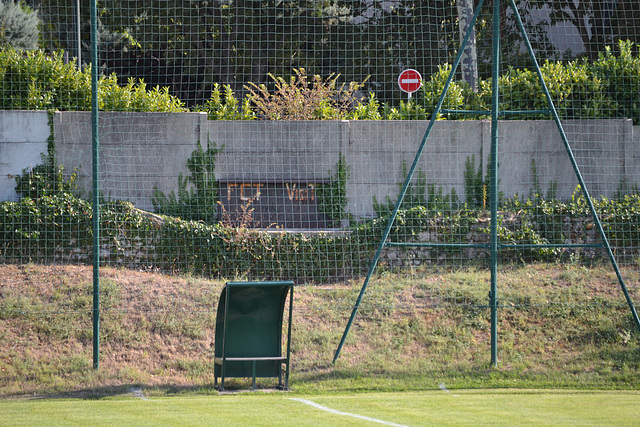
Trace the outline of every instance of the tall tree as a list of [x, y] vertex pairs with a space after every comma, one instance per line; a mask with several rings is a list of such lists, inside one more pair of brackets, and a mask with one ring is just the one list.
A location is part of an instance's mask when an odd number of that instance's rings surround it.
[[189, 104], [203, 102], [209, 95], [214, 83], [227, 84], [240, 94], [247, 82], [260, 83], [267, 82], [269, 73], [290, 75], [306, 51], [314, 48], [324, 32], [348, 10], [337, 7], [332, 3], [309, 0], [237, 0], [221, 1], [169, 0], [159, 4], [136, 0], [104, 0], [101, 19], [106, 26], [122, 36], [111, 44], [105, 56], [107, 69], [116, 71], [123, 78], [138, 76], [153, 84], [162, 81], [171, 87], [172, 91]]
[[459, 44], [457, 17], [457, 10], [455, 0], [433, 0], [426, 2], [419, 2], [408, 0], [399, 0], [394, 2], [372, 0], [353, 3], [352, 11], [354, 19], [342, 26], [336, 26], [326, 43], [328, 51], [334, 55], [329, 63], [338, 67], [331, 71], [344, 72], [349, 79], [362, 81], [369, 76], [368, 89], [374, 91], [380, 100], [393, 103], [400, 99], [400, 94], [397, 84], [397, 79], [401, 71], [406, 68], [415, 68], [425, 77], [437, 71], [439, 65], [452, 62]]
[[603, 52], [606, 46], [615, 47], [620, 39], [625, 40], [640, 41], [640, 3], [636, 0], [538, 0], [536, 4], [538, 8], [550, 8], [550, 24], [569, 23], [573, 25], [579, 34], [585, 49], [585, 55], [591, 60], [596, 60], [600, 52]]
[[38, 48], [39, 29], [38, 28], [39, 22], [38, 13], [27, 6], [23, 6], [20, 2], [2, 0], [0, 3], [0, 47], [9, 46], [15, 49], [25, 49], [30, 50]]
[[635, 49], [637, 54], [640, 46], [640, 1], [632, 0], [618, 0], [613, 11], [613, 16], [611, 21], [611, 25], [613, 29], [615, 41], [612, 48], [617, 48], [618, 46], [617, 40], [629, 40], [635, 43]]
[[[412, 0], [167, 0], [153, 3], [145, 0], [100, 0], [99, 4], [101, 72], [108, 74], [115, 72], [123, 84], [130, 78], [142, 78], [149, 85], [169, 86], [171, 91], [189, 105], [201, 103], [207, 100], [215, 83], [228, 84], [240, 96], [247, 82], [270, 84], [269, 73], [281, 76], [294, 75], [293, 69], [304, 68], [308, 74], [318, 74], [325, 78], [332, 74], [340, 74], [343, 81], [367, 81], [366, 90], [374, 91], [380, 100], [394, 102], [400, 98], [396, 78], [404, 68], [417, 68], [426, 78], [446, 62], [451, 63], [459, 46], [458, 13], [455, 0], [434, 0], [419, 2]], [[47, 31], [47, 48], [75, 51], [75, 34], [69, 30], [75, 27], [76, 12], [72, 2], [61, 0], [28, 0], [42, 9]], [[81, 0], [81, 10], [83, 41], [89, 38], [88, 0]], [[88, 52], [83, 52], [83, 58], [89, 58]]]
[[[500, 31], [501, 63], [513, 67], [527, 67], [531, 65], [531, 60], [523, 41], [523, 36], [515, 18], [515, 14], [507, 1], [500, 0]], [[516, 0], [515, 3], [532, 48], [538, 60], [547, 59], [555, 59], [558, 55], [549, 39], [548, 32], [548, 24], [538, 18], [534, 13], [536, 0]], [[494, 0], [485, 0], [483, 9], [480, 13], [476, 26], [479, 63], [479, 74], [485, 79], [491, 76], [492, 41], [493, 31], [493, 10]], [[475, 0], [476, 6], [479, 0]]]
[[462, 80], [466, 82], [475, 92], [476, 88], [476, 82], [478, 78], [478, 64], [475, 28], [471, 27], [471, 21], [474, 14], [473, 4], [473, 0], [458, 0], [457, 4], [459, 27], [461, 45], [464, 39], [468, 34], [468, 41], [465, 47], [461, 61]]
[[[78, 49], [82, 51], [81, 56], [84, 63], [90, 62], [90, 0], [51, 0], [21, 0], [26, 4], [37, 11], [41, 21], [41, 43], [43, 48], [50, 51], [56, 51], [63, 50], [69, 54], [69, 61], [73, 57], [78, 55]], [[81, 41], [78, 47], [78, 13], [80, 17], [80, 35]], [[81, 4], [79, 9], [77, 3]]]
[[437, 0], [426, 2], [365, 0], [201, 0], [168, 0], [158, 4], [140, 0], [102, 0], [101, 21], [105, 27], [119, 35], [103, 45], [106, 49], [103, 56], [107, 71], [115, 71], [123, 81], [131, 77], [143, 77], [147, 83], [169, 85], [173, 93], [189, 104], [203, 102], [209, 95], [214, 83], [229, 84], [236, 93], [241, 94], [247, 82], [270, 84], [269, 74], [290, 76], [295, 68], [305, 68], [308, 74], [340, 74], [345, 81], [363, 81], [370, 76], [367, 89], [373, 90], [383, 101], [397, 98], [396, 78], [404, 67], [418, 68], [426, 75], [436, 70], [438, 65], [451, 59], [457, 43], [455, 0]]

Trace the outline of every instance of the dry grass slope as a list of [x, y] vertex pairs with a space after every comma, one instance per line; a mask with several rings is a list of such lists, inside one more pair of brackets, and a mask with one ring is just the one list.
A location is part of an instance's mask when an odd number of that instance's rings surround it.
[[[534, 265], [500, 270], [499, 368], [490, 367], [490, 332], [488, 301], [489, 277], [487, 271], [415, 271], [408, 275], [383, 273], [372, 281], [340, 358], [334, 366], [330, 363], [362, 282], [356, 281], [331, 285], [297, 287], [295, 297], [293, 346], [292, 387], [297, 391], [434, 389], [444, 382], [449, 387], [558, 387], [639, 389], [640, 385], [640, 338], [615, 278], [608, 266], [588, 268], [580, 266]], [[188, 276], [180, 276], [105, 267], [101, 269], [101, 345], [100, 370], [92, 370], [92, 270], [89, 266], [0, 265], [0, 397], [70, 393], [97, 395], [127, 392], [134, 386], [161, 393], [191, 390], [213, 392], [213, 350], [215, 310], [223, 282]], [[637, 279], [628, 284], [635, 302], [639, 298], [637, 272], [631, 266], [623, 273]], [[232, 381], [231, 387], [246, 388], [247, 382]], [[259, 384], [268, 388], [272, 381], [266, 379]]]

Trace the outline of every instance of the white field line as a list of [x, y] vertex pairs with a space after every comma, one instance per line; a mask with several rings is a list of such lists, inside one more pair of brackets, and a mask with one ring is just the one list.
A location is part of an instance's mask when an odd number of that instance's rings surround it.
[[141, 389], [139, 388], [131, 388], [130, 390], [134, 395], [134, 397], [139, 399], [142, 400], [149, 400], [149, 399], [145, 397]]
[[404, 425], [377, 419], [361, 415], [344, 412], [329, 408], [311, 401], [305, 399], [295, 398], [291, 398], [291, 399], [308, 405], [320, 410], [324, 411], [338, 415], [351, 417], [361, 419], [366, 421], [373, 422], [389, 426], [400, 427], [409, 427]]

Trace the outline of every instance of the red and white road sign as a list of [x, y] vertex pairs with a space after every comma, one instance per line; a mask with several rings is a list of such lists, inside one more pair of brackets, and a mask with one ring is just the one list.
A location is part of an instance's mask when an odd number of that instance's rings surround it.
[[405, 69], [400, 75], [398, 79], [398, 84], [401, 90], [405, 92], [410, 94], [416, 92], [420, 88], [422, 81], [421, 76], [419, 72], [413, 69]]

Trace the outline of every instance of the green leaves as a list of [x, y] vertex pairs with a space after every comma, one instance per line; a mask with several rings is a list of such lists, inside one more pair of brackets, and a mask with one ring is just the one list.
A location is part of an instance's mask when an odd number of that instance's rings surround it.
[[316, 191], [320, 210], [332, 221], [334, 227], [340, 227], [340, 223], [342, 219], [350, 219], [346, 209], [348, 202], [346, 191], [346, 186], [350, 176], [350, 169], [344, 156], [340, 153], [335, 172], [330, 177], [330, 183], [317, 184]]
[[[633, 55], [634, 43], [619, 41], [620, 54], [616, 57], [609, 48], [595, 63], [579, 60], [569, 62], [547, 61], [541, 65], [540, 70], [551, 98], [561, 119], [585, 119], [625, 117], [634, 119], [634, 124], [640, 123], [640, 101], [636, 95], [640, 90], [640, 58]], [[532, 69], [509, 68], [499, 77], [500, 111], [534, 111], [547, 110], [549, 106], [537, 73]], [[384, 104], [382, 118], [389, 120], [429, 120], [440, 97], [451, 69], [451, 65], [445, 64], [429, 79], [410, 101], [401, 101], [397, 108]], [[478, 111], [490, 111], [492, 91], [490, 79], [478, 81], [478, 89], [474, 92], [471, 87], [454, 79], [443, 101], [442, 109]], [[461, 119], [478, 119], [487, 114], [462, 115], [440, 113], [438, 118]], [[517, 115], [519, 119], [547, 119], [549, 115], [537, 113]]]
[[218, 184], [214, 174], [216, 158], [224, 147], [218, 148], [215, 142], [208, 141], [206, 151], [198, 140], [197, 147], [187, 162], [187, 167], [191, 174], [185, 179], [181, 173], [179, 176], [177, 197], [173, 191], [166, 195], [155, 187], [152, 201], [155, 211], [162, 214], [180, 217], [187, 220], [199, 220], [209, 222], [215, 221], [217, 217]]
[[235, 97], [233, 91], [229, 85], [220, 86], [217, 82], [214, 86], [210, 99], [205, 102], [204, 105], [194, 108], [197, 110], [207, 112], [209, 120], [251, 120], [256, 118], [255, 114], [250, 105], [250, 100], [247, 96], [243, 101], [241, 106], [239, 102]]
[[37, 49], [38, 45], [39, 31], [38, 27], [40, 23], [37, 13], [27, 6], [21, 1], [2, 1], [0, 4], [0, 47], [9, 46], [16, 49]]
[[[137, 209], [128, 202], [116, 201], [103, 204], [101, 211], [101, 254], [105, 261], [119, 265], [141, 265], [174, 272], [182, 271], [212, 277], [243, 277], [269, 279], [294, 278], [301, 281], [324, 282], [339, 278], [355, 277], [366, 272], [389, 215], [362, 223], [339, 235], [320, 233], [307, 235], [275, 231], [267, 232], [215, 222], [209, 223], [155, 215]], [[20, 202], [0, 202], [0, 262], [23, 262], [90, 261], [92, 254], [92, 208], [90, 203], [66, 191], [35, 198], [24, 197]], [[588, 242], [597, 236], [583, 196], [578, 194], [567, 202], [539, 198], [523, 202], [511, 201], [500, 212], [499, 237], [501, 244], [523, 244], [566, 243], [567, 238]], [[488, 214], [481, 209], [461, 208], [454, 212], [438, 212], [423, 206], [418, 206], [399, 212], [389, 239], [395, 242], [413, 242], [421, 235], [429, 235], [432, 242], [466, 244], [471, 241], [484, 242], [488, 229]], [[640, 220], [640, 196], [636, 194], [613, 199], [597, 199], [594, 203], [614, 251], [632, 254], [640, 245], [640, 230], [635, 226]], [[500, 252], [504, 260], [516, 262], [523, 256], [529, 262], [539, 260], [561, 260], [579, 254], [548, 248], [511, 249], [507, 247]], [[469, 257], [482, 261], [483, 254], [471, 255], [455, 247], [442, 248], [437, 253], [446, 255], [447, 259]], [[567, 232], [567, 217], [576, 219], [571, 224], [577, 225]]]
[[[87, 111], [91, 110], [92, 91], [91, 86], [91, 67], [79, 72], [73, 63], [65, 64], [62, 51], [46, 55], [42, 50], [22, 52], [7, 47], [0, 51], [0, 108], [8, 110], [38, 110]], [[149, 89], [143, 81], [130, 80], [126, 86], [118, 86], [116, 75], [100, 78], [98, 90], [101, 109], [117, 111], [176, 112], [185, 111], [182, 101], [168, 93], [168, 89], [157, 87]]]
[[151, 89], [147, 89], [145, 82], [141, 80], [129, 79], [127, 86], [118, 86], [115, 74], [101, 80], [99, 86], [100, 98], [100, 108], [105, 110], [118, 111], [157, 112], [179, 112], [186, 111], [181, 101], [177, 98], [170, 95], [167, 87], [161, 88], [157, 86]]
[[[246, 88], [249, 92], [249, 99], [260, 117], [271, 120], [333, 120], [350, 119], [352, 104], [357, 104], [360, 100], [356, 93], [365, 84], [352, 82], [348, 85], [338, 83], [339, 75], [332, 75], [323, 80], [319, 75], [307, 76], [305, 69], [294, 69], [295, 76], [291, 76], [289, 80], [269, 74], [275, 87], [272, 92], [265, 84], [257, 85], [251, 82]], [[368, 104], [375, 103], [374, 98], [370, 98]], [[362, 109], [358, 113], [359, 117], [363, 113]], [[365, 112], [365, 117], [370, 114]]]
[[[288, 78], [271, 76], [274, 88], [248, 83], [249, 94], [242, 100], [237, 99], [230, 85], [214, 84], [210, 99], [192, 109], [206, 112], [210, 120], [252, 120], [258, 117], [273, 120], [429, 120], [451, 71], [451, 65], [443, 64], [423, 85], [413, 98], [395, 105], [381, 104], [374, 93], [362, 98], [359, 91], [365, 83], [338, 84], [338, 75], [323, 79], [319, 76], [308, 76], [304, 69], [295, 70], [295, 75]], [[636, 95], [640, 90], [640, 58], [634, 54], [634, 43], [621, 41], [617, 57], [609, 48], [593, 63], [581, 60], [569, 62], [549, 61], [542, 64], [540, 70], [560, 119], [632, 118], [635, 124], [640, 123], [640, 101]], [[64, 64], [62, 51], [48, 55], [41, 51], [21, 52], [7, 47], [0, 51], [0, 109], [24, 109], [91, 110], [91, 84], [90, 67], [81, 72], [72, 64]], [[125, 86], [119, 86], [116, 74], [101, 78], [99, 85], [100, 109], [117, 111], [179, 112], [187, 110], [182, 102], [163, 87], [148, 88], [143, 80], [130, 79]], [[510, 68], [499, 77], [501, 111], [537, 111], [549, 109], [537, 72], [531, 70]], [[458, 119], [478, 119], [487, 116], [491, 103], [491, 80], [479, 80], [475, 91], [467, 84], [453, 79], [442, 103], [442, 109], [478, 111], [475, 115], [448, 113], [441, 113], [439, 118]], [[518, 114], [519, 119], [549, 118], [545, 113]]]

